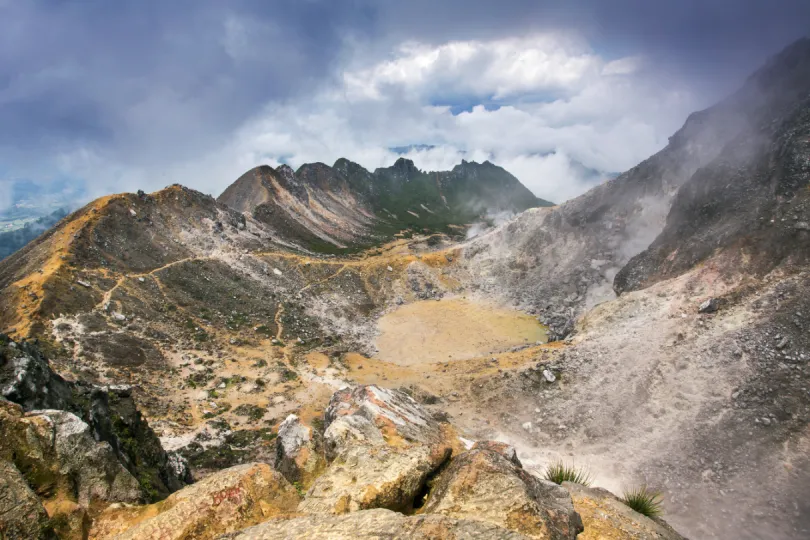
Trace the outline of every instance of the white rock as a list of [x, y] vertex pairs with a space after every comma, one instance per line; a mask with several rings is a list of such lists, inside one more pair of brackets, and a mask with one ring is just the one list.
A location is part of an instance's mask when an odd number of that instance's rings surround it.
[[459, 440], [464, 446], [466, 450], [470, 450], [474, 445], [475, 441], [470, 440], [459, 436]]
[[546, 369], [544, 369], [542, 373], [542, 374], [547, 383], [552, 383], [556, 381], [556, 377], [550, 370]]
[[274, 274], [281, 277], [282, 273], [278, 268], [274, 268], [273, 271]]

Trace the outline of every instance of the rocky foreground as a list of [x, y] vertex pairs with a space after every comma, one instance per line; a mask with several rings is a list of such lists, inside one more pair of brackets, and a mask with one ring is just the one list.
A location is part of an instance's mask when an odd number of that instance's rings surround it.
[[[126, 389], [80, 388], [54, 374], [36, 347], [16, 343], [3, 336], [0, 411], [0, 530], [5, 538], [173, 539], [348, 538], [527, 538], [555, 539], [594, 538], [682, 539], [665, 522], [638, 514], [607, 492], [567, 483], [561, 486], [539, 478], [523, 469], [514, 448], [500, 442], [462, 440], [443, 416], [428, 411], [405, 393], [372, 385], [340, 389], [332, 397], [321, 422], [309, 427], [293, 414], [280, 426], [273, 463], [247, 463], [225, 469], [180, 489], [161, 501], [147, 504], [154, 495], [144, 489], [144, 476], [155, 471], [163, 489], [173, 490], [190, 481], [182, 459], [164, 452], [133, 406], [130, 416], [122, 418], [119, 403], [126, 398]], [[132, 429], [139, 422], [144, 424], [136, 435]]]

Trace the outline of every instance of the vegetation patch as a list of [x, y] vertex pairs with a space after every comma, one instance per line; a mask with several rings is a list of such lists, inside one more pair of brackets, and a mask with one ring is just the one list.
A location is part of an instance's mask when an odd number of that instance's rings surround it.
[[577, 466], [573, 464], [567, 465], [562, 461], [558, 461], [547, 466], [544, 476], [546, 480], [559, 484], [566, 482], [570, 482], [582, 485], [587, 487], [591, 485], [592, 479], [590, 472], [586, 468]]
[[621, 499], [624, 503], [632, 509], [641, 514], [651, 518], [660, 517], [663, 512], [662, 503], [663, 497], [660, 491], [650, 489], [646, 484], [638, 487], [625, 491]]
[[286, 382], [293, 381], [297, 379], [298, 379], [298, 374], [294, 371], [286, 368], [281, 371], [281, 379]]
[[210, 419], [220, 415], [232, 409], [230, 403], [224, 402], [226, 403], [216, 404], [218, 405], [216, 409], [208, 412], [202, 416], [206, 419]]
[[243, 404], [234, 409], [234, 414], [245, 417], [252, 421], [258, 421], [262, 419], [265, 413], [265, 409], [259, 406], [251, 404]]

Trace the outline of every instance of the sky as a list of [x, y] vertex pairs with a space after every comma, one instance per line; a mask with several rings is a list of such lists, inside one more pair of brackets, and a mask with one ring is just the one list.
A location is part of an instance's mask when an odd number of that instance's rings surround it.
[[343, 156], [370, 169], [392, 165], [402, 146], [420, 169], [446, 170], [462, 160], [491, 161], [509, 170], [539, 197], [559, 202], [575, 197], [611, 174], [626, 170], [662, 148], [691, 112], [705, 108], [735, 90], [761, 63], [810, 29], [810, 3], [805, 0], [431, 0], [237, 0], [229, 2], [214, 0], [0, 0], [0, 208], [9, 202], [11, 182], [26, 180], [47, 186], [85, 185], [89, 197], [120, 191], [155, 190], [176, 182], [215, 196], [251, 166], [332, 162]]

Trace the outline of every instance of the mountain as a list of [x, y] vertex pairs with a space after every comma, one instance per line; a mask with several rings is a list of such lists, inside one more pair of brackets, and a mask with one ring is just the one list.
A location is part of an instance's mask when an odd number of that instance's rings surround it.
[[[810, 528], [810, 396], [810, 339], [809, 196], [810, 41], [802, 40], [779, 54], [721, 103], [691, 115], [665, 148], [630, 170], [559, 206], [544, 207], [513, 178], [492, 164], [462, 163], [451, 171], [424, 173], [406, 159], [372, 173], [351, 162], [253, 169], [215, 199], [176, 184], [155, 193], [122, 194], [99, 198], [0, 263], [0, 324], [4, 381], [18, 381], [14, 405], [1, 400], [12, 437], [0, 461], [8, 484], [29, 514], [47, 524], [43, 500], [61, 525], [90, 526], [95, 537], [205, 529], [241, 537], [313, 534], [463, 534], [511, 538], [520, 535], [571, 538], [583, 528], [585, 537], [680, 538], [663, 520], [644, 517], [605, 490], [542, 481], [549, 465], [587, 467], [598, 485], [618, 491], [644, 485], [661, 490], [667, 523], [694, 538], [802, 538]], [[77, 448], [94, 448], [95, 462], [70, 461], [82, 475], [31, 476], [30, 471], [53, 471], [60, 460], [41, 460], [23, 441], [44, 441], [51, 425]], [[29, 365], [45, 373], [34, 343], [72, 400], [25, 405]], [[461, 239], [457, 229], [500, 209], [520, 213], [474, 239]], [[157, 497], [187, 481], [185, 465], [197, 481], [155, 505], [133, 505], [158, 478]], [[148, 453], [132, 445], [125, 428], [141, 416], [149, 423], [138, 430]], [[79, 496], [89, 484], [103, 486], [104, 504], [92, 505]], [[106, 483], [90, 473], [103, 465]], [[115, 404], [130, 411], [117, 421]], [[125, 490], [108, 487], [116, 477]]]
[[482, 219], [488, 213], [508, 212], [515, 213], [535, 206], [551, 206], [549, 202], [537, 198], [512, 175], [489, 162], [481, 164], [465, 161], [448, 172], [424, 172], [417, 169], [412, 161], [400, 157], [392, 167], [376, 169], [373, 173], [345, 159], [338, 160], [332, 167], [319, 163], [302, 165], [296, 172], [284, 164], [276, 170], [268, 166], [258, 167], [244, 174], [221, 194], [218, 201], [274, 228], [286, 238], [316, 251], [332, 251], [349, 247], [369, 247], [405, 229], [422, 231], [459, 232], [453, 229]]
[[648, 248], [634, 256], [618, 275], [615, 284], [617, 293], [646, 287], [660, 280], [677, 276], [708, 259], [721, 260], [729, 267], [744, 268], [754, 275], [763, 276], [779, 268], [792, 272], [807, 265], [810, 249], [810, 195], [808, 189], [810, 140], [810, 40], [803, 40], [791, 46], [750, 77], [746, 84], [730, 101], [739, 109], [746, 109], [746, 129], [739, 130], [717, 157], [692, 176], [675, 196], [663, 230]]

